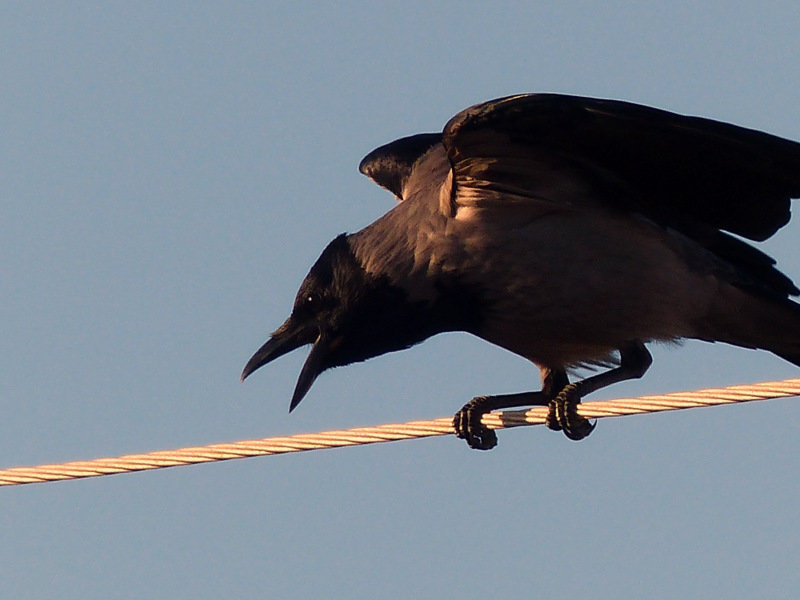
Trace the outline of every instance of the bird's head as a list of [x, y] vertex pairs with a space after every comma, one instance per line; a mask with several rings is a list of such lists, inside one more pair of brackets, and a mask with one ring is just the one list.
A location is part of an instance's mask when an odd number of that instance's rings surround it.
[[366, 271], [352, 251], [347, 235], [342, 234], [329, 244], [313, 266], [300, 287], [290, 316], [249, 360], [242, 373], [243, 380], [260, 367], [285, 354], [307, 344], [313, 345], [299, 376], [290, 405], [290, 412], [299, 404], [319, 374], [332, 367], [341, 366], [411, 346], [437, 332], [426, 302], [410, 302], [404, 289], [392, 283], [386, 275], [377, 276]]

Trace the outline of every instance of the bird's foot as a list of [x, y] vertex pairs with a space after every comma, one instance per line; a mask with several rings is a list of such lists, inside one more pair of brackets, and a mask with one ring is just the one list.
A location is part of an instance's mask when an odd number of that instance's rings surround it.
[[453, 424], [457, 438], [465, 439], [470, 448], [482, 450], [489, 450], [497, 445], [497, 437], [494, 431], [482, 424], [481, 419], [483, 415], [491, 409], [487, 407], [489, 397], [481, 396], [474, 398], [460, 409], [454, 416]]
[[549, 402], [548, 406], [549, 410], [546, 420], [547, 427], [556, 431], [563, 431], [568, 438], [574, 441], [582, 440], [590, 434], [596, 425], [578, 414], [577, 407], [580, 402], [579, 386], [576, 382], [565, 386], [558, 395]]

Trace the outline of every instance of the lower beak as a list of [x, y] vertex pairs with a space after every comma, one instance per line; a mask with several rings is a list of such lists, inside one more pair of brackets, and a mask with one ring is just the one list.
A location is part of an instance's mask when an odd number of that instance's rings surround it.
[[304, 397], [320, 373], [326, 369], [326, 362], [330, 349], [330, 345], [327, 339], [320, 335], [315, 342], [304, 364], [300, 374], [290, 403], [289, 412], [292, 412]]

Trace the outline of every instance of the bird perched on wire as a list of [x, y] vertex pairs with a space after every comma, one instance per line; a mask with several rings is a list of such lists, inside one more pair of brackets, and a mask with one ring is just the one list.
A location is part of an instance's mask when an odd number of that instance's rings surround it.
[[[468, 108], [452, 118], [441, 133], [420, 134], [398, 140], [374, 150], [362, 160], [359, 170], [394, 194], [400, 203], [382, 217], [357, 233], [339, 235], [326, 247], [299, 288], [291, 315], [247, 363], [241, 378], [289, 351], [312, 343], [289, 406], [294, 409], [323, 370], [407, 348], [440, 332], [465, 331], [526, 358], [540, 367], [541, 391], [473, 398], [454, 417], [455, 432], [473, 448], [488, 449], [496, 445], [495, 433], [481, 424], [481, 416], [490, 410], [531, 405], [549, 406], [548, 426], [578, 441], [594, 428], [576, 409], [581, 397], [609, 384], [642, 376], [652, 362], [645, 343], [690, 338], [768, 350], [800, 366], [800, 306], [788, 298], [800, 292], [768, 256], [741, 239], [763, 241], [789, 221], [789, 199], [800, 196], [800, 144], [750, 129], [619, 101], [550, 94], [525, 94], [494, 100]], [[570, 384], [567, 371], [586, 364], [605, 364], [608, 369]]]

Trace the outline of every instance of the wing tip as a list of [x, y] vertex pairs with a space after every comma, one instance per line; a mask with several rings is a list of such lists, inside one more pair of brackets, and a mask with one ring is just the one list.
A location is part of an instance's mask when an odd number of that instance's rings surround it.
[[404, 185], [410, 175], [416, 161], [435, 145], [441, 142], [442, 133], [423, 133], [401, 138], [379, 147], [367, 154], [359, 163], [358, 170], [379, 185], [390, 191], [401, 200]]

